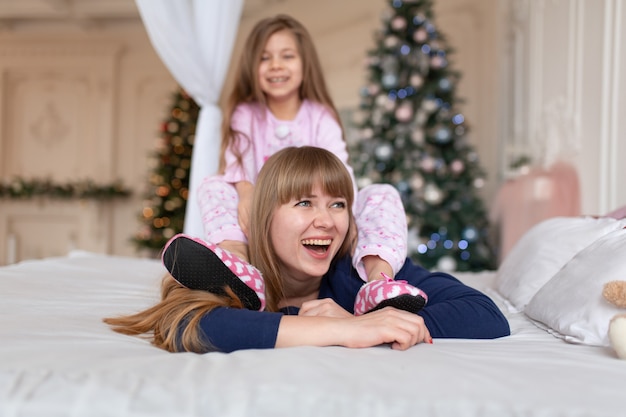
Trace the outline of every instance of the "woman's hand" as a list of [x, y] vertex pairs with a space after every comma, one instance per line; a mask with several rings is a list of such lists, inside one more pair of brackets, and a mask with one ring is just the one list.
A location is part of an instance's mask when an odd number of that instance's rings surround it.
[[299, 313], [300, 316], [311, 316], [330, 317], [341, 318], [352, 317], [353, 315], [338, 305], [335, 301], [330, 298], [323, 299], [318, 299], [304, 302], [301, 307]]
[[389, 343], [392, 349], [405, 350], [419, 343], [432, 343], [432, 339], [422, 317], [412, 313], [389, 307], [356, 317], [347, 325], [343, 331], [346, 339], [343, 345], [349, 347], [366, 347]]
[[353, 316], [331, 300], [315, 300], [303, 303], [299, 316], [284, 315], [281, 319], [275, 347], [300, 346], [306, 345], [317, 346], [343, 346], [351, 348], [361, 348], [377, 346], [383, 344], [390, 344], [392, 349], [403, 350], [422, 342], [432, 343], [432, 339], [422, 317], [415, 314], [389, 307], [359, 316]]

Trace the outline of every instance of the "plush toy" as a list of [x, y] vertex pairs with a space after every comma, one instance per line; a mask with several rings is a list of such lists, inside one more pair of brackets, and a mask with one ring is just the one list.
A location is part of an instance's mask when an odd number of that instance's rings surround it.
[[[626, 360], [626, 313], [614, 315], [614, 317], [610, 320], [608, 334], [611, 345], [619, 358]], [[605, 299], [614, 305], [621, 308], [626, 308], [626, 281], [610, 281], [605, 284], [603, 290], [603, 295]]]

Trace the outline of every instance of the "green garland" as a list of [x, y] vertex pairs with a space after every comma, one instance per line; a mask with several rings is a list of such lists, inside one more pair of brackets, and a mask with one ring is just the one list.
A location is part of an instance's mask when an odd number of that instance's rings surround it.
[[90, 180], [75, 181], [62, 184], [55, 183], [49, 179], [36, 179], [28, 180], [17, 177], [10, 180], [0, 181], [0, 198], [15, 199], [28, 199], [36, 197], [44, 197], [69, 200], [72, 199], [82, 199], [109, 200], [117, 198], [126, 198], [132, 194], [131, 190], [123, 186], [121, 181], [116, 181], [110, 184], [97, 184]]

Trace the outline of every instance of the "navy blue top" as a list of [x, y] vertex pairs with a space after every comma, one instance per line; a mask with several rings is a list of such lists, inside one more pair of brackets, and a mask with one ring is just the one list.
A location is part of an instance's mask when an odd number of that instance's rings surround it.
[[[479, 291], [465, 285], [449, 274], [440, 272], [431, 272], [415, 264], [408, 257], [403, 267], [396, 275], [396, 279], [405, 280], [412, 285], [423, 290], [428, 296], [428, 303], [419, 313], [433, 338], [452, 338], [489, 339], [510, 335], [510, 330], [507, 320], [491, 299]], [[297, 314], [299, 309], [295, 307], [286, 308], [278, 312], [262, 312], [240, 309], [221, 307], [213, 310], [205, 315], [200, 322], [201, 331], [212, 346], [207, 351], [230, 352], [243, 349], [255, 349], [274, 348], [281, 318], [285, 314]], [[337, 262], [322, 279], [318, 299], [330, 298], [352, 314], [355, 298], [360, 288], [364, 283], [351, 265], [351, 258], [347, 256]]]

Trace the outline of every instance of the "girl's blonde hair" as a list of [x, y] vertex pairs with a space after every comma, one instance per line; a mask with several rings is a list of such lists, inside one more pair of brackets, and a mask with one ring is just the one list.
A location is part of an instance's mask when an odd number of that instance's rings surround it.
[[[292, 17], [284, 14], [280, 14], [273, 17], [266, 18], [258, 22], [251, 31], [246, 40], [235, 75], [235, 83], [226, 104], [222, 125], [222, 136], [219, 171], [223, 172], [225, 168], [225, 151], [234, 142], [244, 140], [251, 141], [240, 132], [234, 131], [231, 126], [232, 115], [238, 105], [244, 102], [258, 103], [261, 107], [266, 107], [266, 99], [258, 81], [258, 69], [265, 46], [269, 38], [277, 32], [287, 30], [294, 36], [302, 62], [303, 79], [300, 89], [300, 98], [320, 103], [327, 108], [341, 127], [339, 114], [328, 91], [319, 58], [311, 36], [306, 28], [298, 21]], [[242, 155], [236, 155], [240, 164]]]
[[317, 184], [329, 196], [345, 198], [349, 215], [349, 226], [347, 235], [336, 257], [338, 258], [351, 252], [356, 236], [356, 229], [351, 209], [354, 199], [354, 191], [351, 178], [344, 164], [331, 152], [317, 147], [305, 146], [286, 148], [278, 152], [267, 160], [259, 174], [255, 188], [250, 221], [249, 250], [251, 263], [260, 270], [263, 275], [266, 287], [266, 310], [277, 311], [279, 301], [284, 298], [284, 294], [279, 265], [280, 261], [277, 257], [273, 242], [268, 235], [275, 210], [280, 206], [294, 199], [298, 199], [309, 195]]

